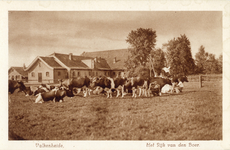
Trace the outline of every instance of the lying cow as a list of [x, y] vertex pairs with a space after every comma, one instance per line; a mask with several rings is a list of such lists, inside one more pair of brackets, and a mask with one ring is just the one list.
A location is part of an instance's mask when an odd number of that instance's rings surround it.
[[43, 103], [45, 101], [49, 101], [53, 100], [54, 102], [59, 101], [57, 102], [62, 102], [65, 96], [66, 96], [66, 92], [67, 91], [63, 90], [54, 89], [48, 92], [40, 93], [39, 92], [37, 99], [36, 97], [35, 103]]
[[161, 89], [161, 93], [172, 93], [173, 88], [172, 85], [167, 84]]

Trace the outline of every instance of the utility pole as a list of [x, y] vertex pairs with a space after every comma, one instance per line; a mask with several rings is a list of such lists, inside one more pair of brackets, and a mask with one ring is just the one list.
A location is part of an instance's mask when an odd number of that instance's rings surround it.
[[155, 72], [152, 60], [151, 54], [149, 54], [150, 56], [150, 78], [151, 76], [151, 70], [153, 70], [154, 76], [156, 75]]

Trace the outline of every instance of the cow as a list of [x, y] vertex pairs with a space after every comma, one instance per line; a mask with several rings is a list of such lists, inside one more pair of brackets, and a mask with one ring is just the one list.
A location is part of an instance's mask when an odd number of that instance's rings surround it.
[[132, 97], [136, 97], [135, 98], [137, 97], [136, 91], [139, 89], [139, 97], [140, 97], [143, 90], [146, 95], [146, 91], [148, 87], [148, 83], [149, 83], [148, 79], [144, 79], [140, 77], [133, 77], [128, 79], [127, 80], [127, 81], [124, 86], [124, 88], [127, 92], [127, 90], [130, 91], [132, 90]]
[[92, 80], [91, 87], [93, 88], [98, 86], [102, 88], [103, 88], [103, 90], [107, 92], [107, 98], [110, 98], [108, 97], [112, 98], [112, 90], [115, 89], [115, 84], [113, 79], [109, 77], [101, 76], [103, 77], [97, 77]]
[[34, 92], [34, 96], [38, 95], [40, 93], [49, 92], [49, 91], [43, 88], [39, 88]]
[[125, 84], [127, 80], [127, 78], [118, 77], [114, 78], [114, 80], [115, 88], [117, 92], [116, 98], [117, 97], [120, 95], [120, 88], [121, 90], [121, 97], [123, 98], [125, 94], [124, 89]]
[[55, 86], [53, 85], [45, 84], [41, 84], [40, 87], [41, 89], [42, 87], [45, 88], [50, 91], [51, 90], [55, 88]]
[[22, 81], [20, 81], [8, 80], [9, 87], [8, 88], [8, 93], [9, 91], [12, 95], [16, 89], [20, 89], [19, 90], [18, 92], [22, 91], [26, 94], [25, 90], [26, 92], [26, 87]]
[[161, 96], [161, 91], [160, 93], [161, 88], [160, 90], [160, 84], [157, 83], [157, 81], [153, 81], [155, 82], [151, 82], [149, 85], [149, 87], [147, 91], [148, 96], [154, 95], [152, 96], [159, 96], [157, 95]]
[[54, 89], [48, 92], [39, 93], [37, 99], [36, 97], [35, 103], [42, 103], [44, 102], [53, 100], [53, 102], [59, 101], [57, 102], [62, 102], [65, 96], [66, 96], [66, 91], [64, 90]]
[[26, 96], [33, 95], [34, 92], [31, 90], [31, 87], [26, 87], [25, 93], [26, 91]]
[[163, 86], [162, 90], [161, 88], [161, 93], [171, 93], [173, 89], [172, 85], [166, 84], [167, 85]]
[[174, 82], [179, 83], [178, 79], [181, 79], [179, 80], [183, 83], [184, 82], [188, 82], [187, 76], [174, 76], [171, 80], [172, 83], [176, 83]]
[[83, 90], [83, 97], [86, 97], [88, 92], [90, 96], [90, 91], [92, 90], [89, 90], [90, 85], [91, 81], [87, 76], [84, 77], [79, 77], [71, 79], [67, 79], [61, 80], [61, 86], [63, 86], [67, 88], [71, 91], [73, 92], [74, 88], [79, 88]]
[[[149, 79], [149, 83], [152, 84], [153, 82], [156, 86], [156, 83], [159, 87], [159, 90], [158, 91], [160, 92], [156, 93], [154, 93], [160, 96], [161, 95], [161, 91], [162, 87], [166, 85], [167, 84], [172, 85], [171, 80], [166, 78], [158, 77], [152, 77]], [[156, 90], [155, 92], [157, 92]]]

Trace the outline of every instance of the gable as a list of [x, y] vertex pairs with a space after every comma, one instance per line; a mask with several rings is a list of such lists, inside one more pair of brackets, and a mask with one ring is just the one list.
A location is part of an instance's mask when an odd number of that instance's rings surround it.
[[28, 76], [28, 73], [25, 71], [24, 71], [23, 67], [12, 67], [8, 70], [8, 74], [11, 74], [12, 73], [20, 75], [26, 77]]

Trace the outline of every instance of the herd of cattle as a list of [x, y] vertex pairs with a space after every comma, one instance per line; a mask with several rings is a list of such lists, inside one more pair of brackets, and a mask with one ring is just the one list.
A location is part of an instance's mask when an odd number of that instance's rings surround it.
[[[174, 89], [172, 85], [176, 85], [179, 81], [184, 82], [188, 82], [187, 77], [185, 76], [180, 76], [169, 79], [160, 77], [152, 77], [149, 79], [144, 79], [140, 77], [124, 78], [120, 77], [112, 78], [104, 76], [100, 77], [89, 78], [87, 77], [82, 77], [71, 79], [66, 79], [60, 80], [60, 84], [56, 86], [46, 84], [42, 84], [37, 87], [32, 86], [26, 87], [22, 81], [9, 80], [9, 91], [12, 95], [17, 88], [20, 91], [24, 92], [26, 96], [31, 95], [37, 96], [35, 103], [41, 103], [45, 101], [49, 101], [51, 100], [55, 101], [62, 102], [65, 96], [69, 97], [73, 97], [81, 91], [83, 92], [83, 96], [85, 97], [90, 94], [91, 91], [93, 91], [93, 94], [100, 94], [102, 93], [107, 95], [107, 98], [112, 98], [113, 93], [116, 93], [116, 97], [124, 97], [128, 93], [132, 93], [132, 97], [137, 97], [138, 93], [140, 97], [143, 95], [147, 97], [155, 96], [159, 96], [163, 93], [167, 93], [168, 92], [172, 93]], [[165, 89], [169, 86], [170, 88]]]

